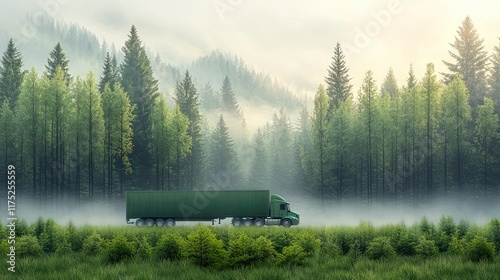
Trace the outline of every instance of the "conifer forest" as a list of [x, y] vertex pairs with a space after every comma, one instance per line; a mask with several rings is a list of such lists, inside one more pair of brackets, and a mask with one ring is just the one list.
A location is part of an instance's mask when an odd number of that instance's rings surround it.
[[106, 1], [43, 0], [37, 1], [4, 1], [0, 6], [0, 143], [0, 261], [0, 279], [497, 279], [500, 266], [500, 61], [499, 4], [492, 0], [470, 2], [385, 0], [369, 1], [255, 1], [233, 0], [191, 1]]
[[[484, 49], [482, 37], [469, 16], [458, 25], [455, 35], [450, 34], [449, 57], [427, 64], [422, 76], [416, 76], [414, 67], [409, 63], [405, 81], [397, 81], [391, 67], [382, 81], [376, 81], [371, 70], [366, 71], [359, 86], [353, 87], [342, 44], [338, 43], [331, 50], [331, 61], [325, 63], [324, 79], [309, 97], [295, 95], [267, 75], [250, 70], [241, 59], [216, 51], [194, 62], [191, 69], [182, 70], [162, 62], [148, 53], [136, 27], [132, 25], [120, 51], [88, 40], [93, 38], [86, 29], [51, 22], [52, 32], [66, 34], [66, 42], [54, 42], [42, 70], [25, 64], [15, 41], [9, 39], [1, 60], [0, 96], [2, 104], [0, 112], [1, 170], [14, 163], [18, 171], [18, 196], [49, 207], [64, 202], [75, 204], [97, 201], [105, 203], [122, 200], [127, 190], [189, 190], [209, 188], [262, 189], [298, 194], [326, 203], [339, 204], [350, 202], [368, 205], [374, 202], [419, 205], [445, 197], [468, 199], [491, 199], [500, 196], [499, 182], [500, 42], [491, 50]], [[72, 74], [71, 61], [63, 46], [81, 46], [79, 39], [88, 41], [86, 50], [98, 53], [101, 66], [82, 75]], [[240, 98], [254, 107], [260, 102], [276, 105], [277, 109], [266, 123], [254, 130], [248, 130], [248, 120], [239, 103]], [[167, 94], [158, 88], [164, 76], [173, 89]], [[445, 64], [448, 71], [437, 73], [435, 63]], [[201, 83], [197, 76], [209, 77], [217, 82]], [[2, 183], [7, 181], [6, 173], [2, 173]]]

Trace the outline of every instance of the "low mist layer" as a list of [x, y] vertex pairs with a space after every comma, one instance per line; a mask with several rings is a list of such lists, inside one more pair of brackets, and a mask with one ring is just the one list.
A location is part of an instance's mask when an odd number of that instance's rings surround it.
[[[408, 225], [418, 222], [425, 216], [432, 222], [437, 223], [442, 216], [451, 216], [457, 222], [462, 219], [478, 224], [484, 224], [494, 217], [500, 217], [500, 206], [492, 203], [454, 200], [442, 200], [431, 204], [414, 206], [407, 205], [373, 204], [369, 206], [356, 203], [344, 203], [338, 206], [336, 202], [326, 201], [323, 208], [320, 200], [308, 200], [301, 197], [286, 197], [290, 204], [290, 209], [300, 214], [300, 226], [356, 226], [362, 221], [378, 226], [388, 224], [397, 224], [403, 222]], [[105, 205], [95, 203], [77, 206], [71, 205], [61, 205], [56, 209], [50, 210], [43, 207], [35, 206], [31, 203], [20, 203], [17, 209], [18, 218], [24, 218], [29, 223], [34, 222], [38, 217], [53, 218], [58, 224], [65, 224], [71, 221], [80, 226], [86, 224], [102, 226], [127, 226], [125, 219], [125, 204]], [[199, 222], [179, 222], [177, 226], [193, 226]], [[221, 220], [221, 225], [229, 225], [231, 219]], [[211, 222], [202, 222], [207, 225]]]

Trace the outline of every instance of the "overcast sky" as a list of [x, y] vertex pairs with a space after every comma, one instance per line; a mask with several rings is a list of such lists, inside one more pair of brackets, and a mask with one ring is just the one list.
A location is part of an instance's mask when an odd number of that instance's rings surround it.
[[81, 24], [109, 43], [114, 42], [119, 49], [125, 41], [131, 25], [135, 24], [142, 40], [150, 50], [160, 53], [164, 61], [174, 63], [185, 62], [216, 49], [239, 55], [251, 66], [269, 73], [287, 82], [308, 81], [315, 85], [323, 83], [336, 41], [341, 43], [347, 56], [348, 65], [357, 92], [364, 73], [368, 70], [373, 70], [378, 83], [381, 83], [389, 67], [393, 68], [400, 84], [404, 83], [410, 62], [414, 64], [416, 75], [421, 77], [428, 62], [434, 62], [438, 71], [446, 71], [440, 59], [448, 59], [449, 43], [453, 42], [458, 27], [467, 15], [471, 17], [489, 53], [499, 43], [500, 29], [500, 2], [495, 0], [458, 1], [446, 0], [381, 0], [367, 1], [357, 0], [319, 1], [287, 0], [267, 1], [257, 0], [155, 1], [151, 0], [135, 1], [113, 0], [109, 1], [43, 0], [16, 1], [0, 0], [2, 4], [0, 23], [4, 26], [20, 25], [19, 18], [27, 12], [35, 13], [46, 10], [57, 19]]

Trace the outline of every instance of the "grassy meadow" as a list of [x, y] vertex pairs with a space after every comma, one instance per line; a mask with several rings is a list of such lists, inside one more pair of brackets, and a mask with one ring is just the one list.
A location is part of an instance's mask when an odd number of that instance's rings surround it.
[[[76, 226], [72, 223], [60, 225], [51, 219], [39, 219], [31, 225], [19, 220], [16, 230], [16, 273], [7, 271], [8, 264], [3, 261], [0, 279], [500, 279], [500, 261], [500, 221], [494, 217], [485, 225], [476, 225], [464, 220], [456, 222], [450, 217], [443, 217], [436, 225], [424, 218], [418, 223], [409, 226], [402, 223], [375, 227], [363, 221], [357, 226], [301, 227], [284, 228], [278, 227], [242, 227], [198, 225], [194, 227], [184, 226], [169, 228], [138, 228], [134, 226], [102, 227], [88, 225]], [[2, 225], [0, 248], [1, 254], [7, 261], [7, 229]]]

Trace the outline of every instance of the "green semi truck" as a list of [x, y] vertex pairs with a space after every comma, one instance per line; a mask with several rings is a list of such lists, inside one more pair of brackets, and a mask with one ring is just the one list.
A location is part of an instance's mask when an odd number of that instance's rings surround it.
[[129, 225], [134, 223], [140, 227], [145, 225], [149, 227], [158, 226], [174, 226], [179, 221], [212, 221], [219, 220], [219, 225], [221, 220], [232, 217], [231, 223], [237, 227], [242, 225], [249, 226], [280, 225], [286, 227], [299, 224], [300, 218], [296, 212], [290, 211], [289, 204], [282, 196], [271, 194], [269, 190], [207, 190], [205, 191], [132, 191], [126, 193], [126, 220]]

